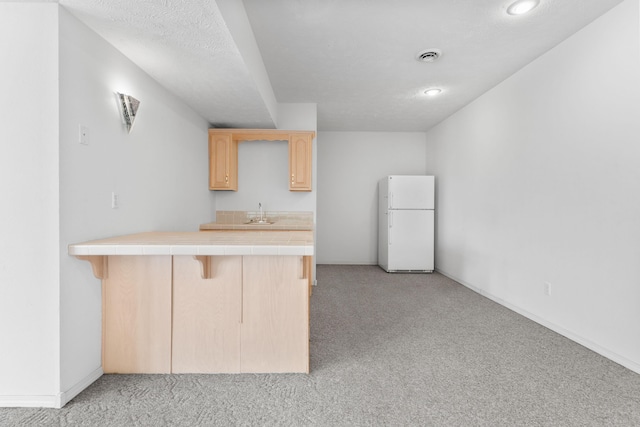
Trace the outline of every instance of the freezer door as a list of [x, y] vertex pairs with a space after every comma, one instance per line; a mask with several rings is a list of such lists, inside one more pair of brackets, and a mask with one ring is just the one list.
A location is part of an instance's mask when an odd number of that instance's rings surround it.
[[391, 271], [434, 271], [434, 210], [394, 210], [389, 212], [388, 259], [388, 267], [384, 270]]
[[390, 209], [434, 209], [434, 187], [435, 180], [433, 176], [409, 176], [396, 175], [387, 177], [388, 183], [388, 200]]

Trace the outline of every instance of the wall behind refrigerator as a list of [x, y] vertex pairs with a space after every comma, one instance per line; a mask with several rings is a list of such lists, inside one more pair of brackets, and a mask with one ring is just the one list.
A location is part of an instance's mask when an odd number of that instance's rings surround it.
[[426, 134], [422, 132], [320, 132], [318, 148], [318, 182], [317, 264], [354, 264], [373, 265], [377, 264], [378, 210], [378, 181], [386, 175], [421, 175], [430, 174], [433, 169], [433, 149], [426, 141]]

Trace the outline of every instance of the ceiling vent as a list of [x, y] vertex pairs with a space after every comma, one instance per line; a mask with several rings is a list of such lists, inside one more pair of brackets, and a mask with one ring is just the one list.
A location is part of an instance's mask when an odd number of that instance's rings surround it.
[[437, 49], [427, 49], [420, 52], [416, 55], [416, 60], [422, 62], [433, 62], [438, 59], [439, 59], [442, 54], [441, 50]]

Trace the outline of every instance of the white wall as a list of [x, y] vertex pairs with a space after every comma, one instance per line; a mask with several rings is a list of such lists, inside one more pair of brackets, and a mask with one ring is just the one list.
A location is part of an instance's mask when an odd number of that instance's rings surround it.
[[[4, 96], [12, 101], [0, 106], [5, 121], [0, 129], [0, 186], [7, 201], [0, 212], [0, 366], [0, 406], [61, 406], [101, 374], [101, 300], [100, 281], [92, 276], [89, 264], [66, 255], [68, 244], [90, 239], [147, 230], [197, 230], [198, 225], [209, 220], [215, 208], [215, 196], [208, 191], [207, 123], [99, 37], [55, 3], [0, 3], [0, 51], [6, 60], [0, 68], [0, 82]], [[139, 115], [130, 135], [121, 124], [114, 91], [126, 91], [141, 100]], [[79, 124], [90, 129], [89, 145], [78, 144]], [[111, 190], [120, 194], [120, 208], [114, 211], [110, 206]]]
[[[241, 210], [254, 211], [258, 210], [258, 203], [262, 203], [264, 210], [273, 211], [316, 211], [316, 197], [317, 151], [318, 137], [313, 141], [312, 172], [312, 192], [289, 192], [288, 144], [284, 141], [254, 141], [240, 142], [238, 150], [238, 192], [216, 191], [216, 210]], [[279, 129], [288, 130], [305, 130], [316, 131], [317, 125], [316, 104], [278, 104]]]
[[[627, 0], [427, 133], [427, 139], [437, 146], [437, 162], [439, 223], [437, 233], [436, 269], [633, 369], [640, 373], [640, 138], [640, 73], [638, 0]], [[551, 295], [545, 295], [544, 282], [551, 283]]]
[[389, 174], [408, 175], [414, 174], [421, 175], [433, 173], [433, 151], [427, 143], [425, 133], [416, 132], [320, 132], [318, 136], [318, 179], [317, 264], [377, 264], [377, 248], [378, 222], [377, 201], [378, 181]]
[[0, 404], [13, 402], [28, 406], [41, 404], [45, 399], [41, 396], [53, 396], [59, 388], [59, 322], [58, 171], [58, 116], [57, 5], [51, 4], [44, 5], [11, 3], [0, 3], [0, 55], [3, 59], [0, 68], [0, 89], [4, 102], [0, 103], [0, 193], [4, 196], [0, 213]]
[[[100, 281], [92, 276], [89, 264], [66, 255], [66, 247], [71, 243], [127, 233], [156, 230], [197, 230], [200, 223], [208, 221], [215, 210], [215, 196], [208, 189], [208, 169], [207, 122], [174, 97], [104, 40], [62, 8], [60, 18], [60, 169], [61, 333], [61, 391], [66, 392], [92, 375], [101, 365], [101, 304]], [[115, 96], [116, 91], [132, 95], [142, 102], [131, 133], [127, 133], [120, 118]], [[79, 145], [78, 129], [81, 124], [90, 129], [90, 145]], [[119, 209], [111, 209], [111, 191], [119, 194]]]

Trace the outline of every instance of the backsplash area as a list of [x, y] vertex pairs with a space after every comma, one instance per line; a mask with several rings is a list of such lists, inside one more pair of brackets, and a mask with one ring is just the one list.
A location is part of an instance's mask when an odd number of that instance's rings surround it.
[[[272, 222], [274, 224], [255, 226], [257, 225], [248, 226], [251, 228], [293, 230], [313, 230], [313, 212], [299, 211], [295, 212], [281, 211], [263, 211], [262, 215], [262, 219]], [[260, 219], [260, 211], [216, 211], [216, 222], [202, 225], [200, 229], [244, 229], [251, 220], [256, 220]]]

